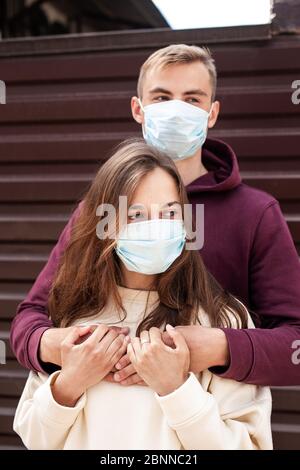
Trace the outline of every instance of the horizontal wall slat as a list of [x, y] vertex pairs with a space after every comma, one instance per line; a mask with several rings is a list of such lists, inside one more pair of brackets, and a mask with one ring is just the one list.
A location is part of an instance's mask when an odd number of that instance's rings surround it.
[[[28, 175], [21, 177], [0, 177], [0, 201], [74, 201], [84, 194], [87, 189], [92, 178], [92, 175], [51, 175], [36, 177]], [[262, 174], [254, 172], [248, 172], [241, 175], [245, 183], [270, 193], [277, 199], [287, 200], [299, 200], [300, 174], [292, 174], [276, 173]]]
[[[55, 242], [58, 238], [64, 227], [67, 223], [69, 219], [67, 216], [59, 216], [55, 217], [47, 216], [37, 216], [33, 217], [27, 216], [15, 216], [9, 217], [0, 215], [0, 242], [3, 241], [7, 242], [9, 241], [22, 242], [26, 241], [33, 242]], [[300, 242], [300, 216], [287, 214], [285, 217], [295, 242]], [[1, 301], [1, 292], [0, 294], [0, 303]]]
[[[82, 161], [83, 157], [87, 161], [95, 160], [100, 161], [104, 159], [119, 142], [133, 136], [142, 136], [138, 133], [103, 133], [99, 132], [86, 134], [64, 134], [12, 135], [0, 136], [0, 162], [17, 162], [52, 161], [71, 162]], [[289, 157], [299, 158], [300, 129], [279, 130], [267, 129], [262, 130], [257, 129], [221, 131], [211, 131], [210, 136], [228, 142], [234, 149], [239, 158], [259, 157], [266, 159]]]
[[[151, 52], [151, 49], [146, 52], [132, 52], [90, 53], [71, 55], [65, 61], [60, 48], [61, 54], [54, 57], [20, 58], [16, 62], [6, 58], [1, 59], [4, 69], [2, 78], [8, 82], [24, 81], [22, 82], [59, 80], [90, 79], [98, 79], [120, 77], [124, 79], [135, 76], [140, 66]], [[269, 73], [284, 69], [285, 71], [299, 69], [298, 52], [299, 38], [295, 37], [289, 41], [285, 39], [279, 39], [275, 48], [270, 41], [265, 41], [264, 48], [258, 48], [251, 46], [242, 47], [217, 45], [213, 47], [214, 53], [220, 73], [228, 73], [232, 75], [238, 73], [252, 73], [258, 69], [262, 72]]]
[[[7, 105], [0, 107], [0, 119], [3, 124], [24, 122], [71, 121], [98, 120], [96, 121], [132, 120], [130, 108], [130, 100], [135, 91], [131, 93], [81, 94], [75, 94], [57, 96], [57, 94], [40, 97], [22, 96], [7, 98]], [[234, 115], [240, 115], [243, 120], [248, 115], [263, 115], [267, 116], [271, 113], [298, 115], [300, 110], [292, 103], [290, 84], [287, 84], [286, 90], [275, 90], [256, 88], [249, 91], [238, 88], [232, 88], [229, 93], [219, 92], [218, 98], [222, 103], [222, 118]]]

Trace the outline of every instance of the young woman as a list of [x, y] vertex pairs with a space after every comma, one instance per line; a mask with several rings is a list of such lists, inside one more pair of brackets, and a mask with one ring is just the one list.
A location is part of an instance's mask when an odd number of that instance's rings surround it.
[[[175, 166], [169, 157], [139, 140], [124, 143], [100, 169], [83, 201], [70, 241], [55, 278], [48, 304], [49, 313], [56, 326], [74, 326], [62, 347], [62, 369], [48, 376], [31, 372], [19, 403], [14, 422], [14, 429], [29, 449], [272, 449], [272, 442], [270, 422], [271, 396], [268, 388], [249, 385], [218, 377], [206, 369], [198, 375], [190, 371], [189, 350], [178, 325], [200, 324], [207, 327], [243, 327], [253, 325], [244, 306], [221, 288], [205, 269], [198, 251], [188, 249], [190, 231], [182, 217], [184, 205], [188, 203], [185, 191]], [[140, 379], [140, 385], [125, 387], [105, 379], [126, 351]], [[122, 216], [119, 195], [128, 197], [128, 211]], [[167, 330], [173, 341], [172, 347], [164, 344], [162, 332]], [[113, 325], [129, 327], [130, 335], [126, 336], [115, 329]], [[110, 207], [114, 209], [116, 217], [108, 217]], [[104, 209], [99, 220], [99, 211], [98, 206]]]

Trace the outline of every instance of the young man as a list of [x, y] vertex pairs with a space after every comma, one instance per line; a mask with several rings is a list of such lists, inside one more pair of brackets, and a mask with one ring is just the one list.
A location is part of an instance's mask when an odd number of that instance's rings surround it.
[[[216, 71], [213, 59], [207, 50], [195, 46], [173, 45], [153, 53], [142, 66], [138, 83], [138, 97], [133, 97], [131, 105], [134, 119], [142, 125], [145, 141], [168, 152], [175, 161], [187, 188], [190, 202], [205, 204], [204, 246], [201, 251], [205, 264], [222, 286], [241, 300], [252, 312], [257, 329], [210, 329], [199, 326], [179, 327], [187, 342], [191, 352], [191, 369], [197, 372], [209, 368], [223, 377], [261, 385], [300, 385], [300, 366], [292, 361], [293, 347], [300, 338], [300, 272], [298, 256], [278, 203], [273, 197], [261, 191], [249, 187], [241, 182], [237, 161], [233, 150], [223, 142], [206, 138], [207, 128], [212, 128], [217, 121], [220, 103], [215, 101], [216, 83]], [[11, 329], [11, 343], [18, 360], [26, 367], [39, 371], [51, 369], [51, 364], [60, 364], [60, 345], [69, 329], [54, 329], [47, 315], [47, 300], [56, 269], [69, 239], [72, 226], [80, 208], [80, 204], [65, 228], [46, 265], [26, 298], [19, 307]], [[140, 381], [126, 354], [108, 378], [129, 385]], [[167, 344], [170, 340], [166, 333], [165, 338]]]

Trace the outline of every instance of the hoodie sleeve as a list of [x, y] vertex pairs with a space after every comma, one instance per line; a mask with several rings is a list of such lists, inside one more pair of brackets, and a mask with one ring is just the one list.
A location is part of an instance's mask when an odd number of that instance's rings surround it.
[[[189, 377], [183, 385], [170, 394], [163, 396], [154, 395], [158, 401], [170, 427], [175, 431], [184, 449], [189, 450], [263, 450], [272, 449], [272, 439], [270, 418], [271, 412], [271, 397], [270, 390], [265, 387], [257, 387], [229, 380], [221, 379], [216, 376], [212, 376], [208, 390], [191, 371]], [[210, 372], [204, 371], [204, 377]]]
[[72, 215], [68, 223], [64, 229], [45, 266], [37, 278], [30, 291], [22, 303], [18, 307], [16, 315], [12, 323], [10, 335], [10, 340], [12, 349], [20, 364], [29, 369], [41, 372], [49, 372], [43, 369], [47, 366], [40, 363], [38, 351], [40, 340], [43, 333], [49, 328], [54, 327], [51, 321], [48, 317], [47, 305], [50, 289], [61, 257], [70, 239], [71, 231], [75, 221], [78, 216], [82, 202], [81, 202]]
[[86, 399], [86, 394], [82, 395], [74, 407], [66, 407], [59, 404], [55, 401], [52, 395], [51, 386], [60, 372], [56, 372], [49, 376], [38, 374], [31, 371], [26, 384], [17, 408], [14, 420], [13, 427], [14, 431], [20, 436], [25, 446], [31, 450], [59, 450], [63, 449], [69, 432], [78, 416], [85, 405]]
[[264, 211], [256, 228], [253, 241], [249, 264], [250, 308], [259, 317], [260, 323], [256, 329], [223, 329], [228, 341], [231, 359], [229, 368], [225, 371], [217, 368], [211, 370], [215, 373], [221, 372], [219, 376], [253, 384], [274, 386], [295, 385], [300, 385], [300, 371], [298, 363], [297, 350], [300, 333], [300, 267], [299, 258], [290, 233], [277, 201], [272, 201]]

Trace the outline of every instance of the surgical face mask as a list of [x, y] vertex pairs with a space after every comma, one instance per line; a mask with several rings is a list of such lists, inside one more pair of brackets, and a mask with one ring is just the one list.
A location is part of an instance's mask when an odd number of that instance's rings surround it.
[[148, 105], [143, 107], [139, 99], [139, 102], [144, 114], [143, 136], [147, 143], [169, 154], [175, 160], [181, 160], [193, 156], [198, 149], [202, 147], [206, 139], [207, 133], [208, 121], [212, 108], [209, 113], [202, 109], [195, 106], [176, 99]]
[[116, 252], [125, 265], [128, 270], [150, 275], [161, 273], [167, 270], [170, 266], [181, 253], [185, 244], [186, 231], [182, 220], [161, 219], [152, 219], [126, 225], [121, 231], [117, 239]]

